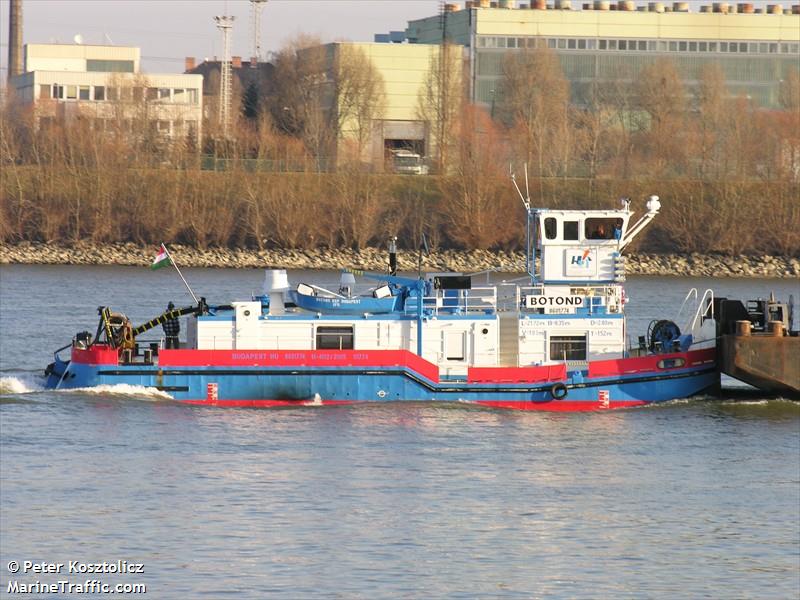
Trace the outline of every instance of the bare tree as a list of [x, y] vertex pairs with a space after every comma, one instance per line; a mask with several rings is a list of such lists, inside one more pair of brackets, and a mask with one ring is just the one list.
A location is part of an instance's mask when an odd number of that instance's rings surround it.
[[683, 134], [686, 130], [685, 121], [687, 115], [686, 92], [680, 76], [673, 62], [665, 59], [660, 59], [641, 70], [636, 83], [639, 107], [649, 116], [650, 127], [643, 137], [643, 144], [646, 155], [652, 159], [655, 172], [663, 173], [668, 170], [674, 172], [684, 165], [686, 145]]
[[568, 122], [569, 89], [557, 56], [548, 48], [538, 48], [534, 50], [508, 54], [503, 64], [503, 77], [500, 87], [500, 118], [510, 129], [510, 135], [516, 156], [529, 164], [540, 181], [540, 195], [544, 196], [544, 178], [556, 174], [562, 159], [562, 153], [556, 150], [564, 144]]
[[713, 64], [705, 67], [701, 72], [696, 101], [697, 105], [697, 117], [699, 127], [695, 130], [698, 141], [696, 151], [699, 161], [700, 174], [704, 179], [711, 176], [720, 177], [723, 173], [723, 153], [725, 144], [727, 113], [726, 109], [728, 92], [725, 85], [724, 73], [719, 65]]
[[506, 243], [521, 228], [508, 216], [514, 212], [510, 204], [514, 199], [509, 189], [507, 176], [502, 167], [508, 163], [508, 152], [501, 140], [499, 131], [489, 115], [483, 110], [469, 105], [461, 113], [456, 134], [457, 143], [453, 159], [453, 168], [442, 180], [442, 211], [448, 236], [452, 240], [466, 248], [488, 248]]
[[329, 118], [325, 113], [326, 105], [326, 96], [329, 92], [330, 74], [327, 69], [325, 49], [317, 38], [300, 36], [291, 41], [274, 55], [273, 61], [274, 68], [274, 86], [268, 102], [274, 122], [279, 129], [302, 140], [308, 149], [317, 159], [320, 167], [323, 158], [330, 157], [332, 143]]
[[418, 97], [417, 110], [418, 118], [428, 124], [430, 135], [430, 146], [436, 150], [436, 162], [440, 171], [444, 172], [448, 168], [450, 149], [457, 119], [462, 109], [464, 98], [464, 68], [460, 47], [445, 40], [441, 45], [431, 49], [428, 72]]
[[338, 141], [345, 137], [353, 140], [355, 144], [355, 160], [363, 160], [366, 147], [371, 138], [374, 121], [380, 118], [385, 106], [385, 86], [381, 74], [363, 50], [346, 44], [336, 44], [333, 71], [333, 93], [332, 132]]
[[789, 70], [785, 78], [782, 80], [779, 93], [781, 106], [788, 111], [800, 112], [800, 70], [796, 68]]

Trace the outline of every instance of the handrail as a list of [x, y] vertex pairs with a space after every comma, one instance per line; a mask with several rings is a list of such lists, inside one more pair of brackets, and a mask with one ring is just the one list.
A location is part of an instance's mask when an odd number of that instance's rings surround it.
[[499, 272], [499, 270], [496, 266], [492, 268], [483, 270], [471, 273], [464, 273], [471, 278], [481, 275], [486, 275], [486, 284], [488, 285], [491, 283], [489, 277], [490, 273]]
[[[714, 312], [713, 303], [714, 297], [713, 290], [709, 288], [710, 289], [706, 289], [697, 307], [690, 331], [694, 332], [698, 319], [702, 319], [706, 313], [710, 312], [710, 318], [714, 318]], [[706, 303], [707, 298], [709, 301]]]
[[[698, 292], [696, 288], [691, 288], [687, 293], [684, 299], [681, 304], [676, 316], [676, 320], [680, 321], [684, 315], [683, 311], [689, 301], [693, 296], [696, 301]], [[687, 317], [686, 323], [684, 329], [691, 329], [689, 326], [690, 322]]]

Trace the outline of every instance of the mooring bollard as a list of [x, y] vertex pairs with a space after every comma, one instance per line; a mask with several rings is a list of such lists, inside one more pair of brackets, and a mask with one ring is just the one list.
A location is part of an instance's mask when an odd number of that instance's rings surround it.
[[736, 336], [751, 336], [751, 322], [748, 320], [737, 320], [736, 323]]
[[768, 321], [768, 331], [769, 335], [777, 337], [783, 337], [783, 323], [780, 321]]

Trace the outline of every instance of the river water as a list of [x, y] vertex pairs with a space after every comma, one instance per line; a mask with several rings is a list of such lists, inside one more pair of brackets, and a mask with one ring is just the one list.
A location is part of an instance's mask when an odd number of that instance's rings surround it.
[[[259, 410], [183, 406], [139, 388], [52, 393], [41, 390], [40, 371], [77, 330], [95, 330], [97, 305], [112, 305], [140, 323], [159, 313], [170, 299], [183, 306], [188, 296], [173, 271], [117, 267], [1, 266], [0, 271], [0, 597], [14, 597], [8, 585], [100, 582], [146, 585], [146, 597], [161, 598], [797, 598], [800, 594], [800, 405], [786, 400], [766, 400], [729, 380], [725, 398], [676, 401], [659, 406], [597, 414], [532, 414], [443, 405], [401, 404]], [[718, 295], [746, 299], [769, 294], [800, 297], [797, 281], [714, 279], [632, 278], [627, 283], [631, 334], [643, 333], [650, 318], [673, 317], [688, 287], [713, 288]], [[264, 276], [257, 270], [186, 269], [184, 275], [212, 303], [244, 298], [259, 290]], [[116, 563], [142, 564], [143, 573], [93, 573], [69, 573], [69, 563]], [[335, 273], [298, 273], [291, 280], [334, 282]], [[37, 573], [23, 561], [64, 564], [59, 573]]]

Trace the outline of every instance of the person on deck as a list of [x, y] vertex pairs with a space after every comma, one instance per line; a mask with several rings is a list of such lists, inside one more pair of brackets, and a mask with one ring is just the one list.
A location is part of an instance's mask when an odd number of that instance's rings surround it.
[[[162, 326], [166, 339], [166, 349], [179, 349], [179, 343], [180, 323], [178, 317], [171, 317], [164, 321]], [[174, 304], [170, 301], [167, 306], [167, 311], [172, 311], [174, 308]]]
[[605, 224], [599, 223], [595, 229], [589, 237], [589, 239], [607, 239], [605, 228]]
[[622, 235], [622, 228], [623, 224], [622, 219], [617, 219], [615, 223], [613, 234], [614, 239], [618, 241], [621, 239]]

